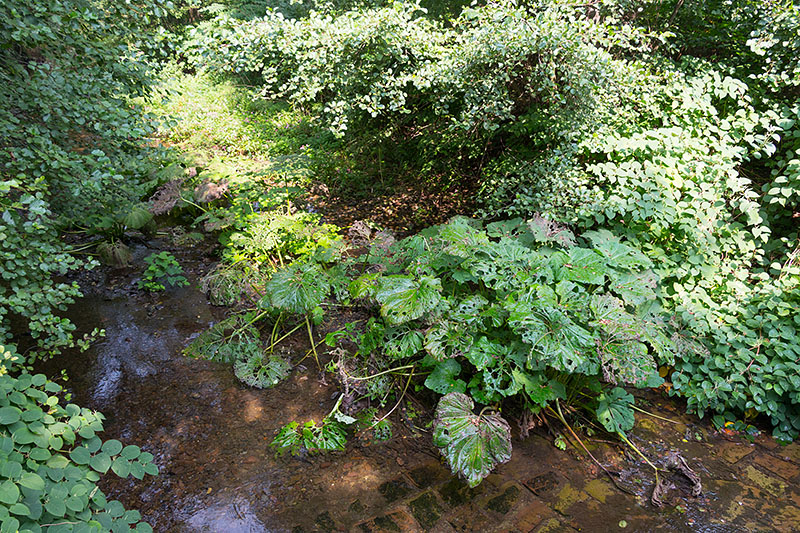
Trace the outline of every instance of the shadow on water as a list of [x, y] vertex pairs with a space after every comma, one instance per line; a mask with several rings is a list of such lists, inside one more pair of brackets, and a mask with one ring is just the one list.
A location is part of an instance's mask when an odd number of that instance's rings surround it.
[[213, 265], [200, 252], [190, 250], [177, 254], [193, 286], [152, 296], [135, 290], [135, 271], [120, 271], [95, 281], [96, 289], [72, 308], [71, 317], [86, 331], [98, 325], [106, 329], [106, 337], [84, 354], [70, 353], [46, 364], [43, 370], [53, 377], [65, 367], [75, 402], [104, 412], [107, 416], [105, 437], [139, 445], [154, 455], [161, 475], [140, 481], [106, 476], [100, 484], [108, 495], [139, 511], [160, 532], [371, 531], [612, 531], [743, 531], [764, 529], [790, 531], [800, 518], [797, 508], [800, 449], [792, 461], [780, 457], [780, 450], [715, 437], [694, 419], [681, 415], [671, 403], [656, 399], [648, 408], [681, 421], [678, 426], [640, 416], [636, 439], [653, 457], [662, 450], [679, 449], [703, 476], [706, 494], [698, 500], [677, 489], [665, 509], [655, 510], [647, 501], [652, 480], [647, 468], [631, 468], [632, 461], [619, 446], [600, 443], [593, 449], [603, 462], [627, 471], [620, 480], [629, 480], [636, 495], [623, 494], [577, 453], [557, 451], [542, 435], [514, 441], [514, 457], [473, 490], [451, 477], [431, 446], [429, 433], [416, 438], [397, 430], [393, 439], [383, 444], [352, 442], [343, 454], [277, 459], [268, 446], [278, 428], [291, 420], [321, 419], [331, 408], [335, 387], [319, 380], [314, 372], [295, 370], [287, 381], [268, 391], [250, 389], [237, 381], [229, 365], [188, 359], [180, 353], [189, 340], [223, 317], [225, 311], [211, 306], [197, 287], [197, 279]]

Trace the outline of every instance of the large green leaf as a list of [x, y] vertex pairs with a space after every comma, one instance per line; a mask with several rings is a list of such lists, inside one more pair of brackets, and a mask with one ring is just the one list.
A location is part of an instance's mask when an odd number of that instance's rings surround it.
[[591, 249], [577, 247], [569, 248], [567, 261], [561, 267], [559, 273], [559, 279], [591, 284], [598, 285], [602, 285], [605, 281], [605, 277], [607, 270], [604, 258], [598, 253]]
[[447, 359], [436, 366], [433, 371], [427, 378], [425, 382], [425, 386], [432, 390], [441, 394], [445, 394], [453, 392], [458, 392], [463, 393], [466, 389], [466, 382], [456, 378], [461, 371], [461, 365], [454, 359]]
[[424, 276], [417, 280], [409, 276], [396, 276], [386, 276], [381, 278], [374, 297], [381, 305], [381, 313], [390, 325], [397, 325], [420, 318], [437, 307], [441, 300], [441, 283], [438, 278]]
[[638, 306], [645, 302], [656, 298], [655, 290], [657, 286], [658, 278], [651, 270], [637, 273], [625, 273], [614, 275], [610, 286], [611, 290], [623, 298], [627, 304], [634, 306]]
[[339, 450], [344, 450], [346, 442], [346, 427], [340, 423], [330, 419], [325, 419], [320, 427], [312, 420], [305, 423], [302, 429], [302, 437], [304, 445], [309, 452], [323, 452]]
[[545, 365], [550, 366], [560, 371], [595, 374], [599, 366], [593, 356], [594, 337], [585, 329], [571, 320], [568, 316], [559, 310], [544, 303], [507, 301], [505, 305], [510, 312], [509, 324], [531, 348], [528, 366], [535, 369]]
[[140, 229], [153, 219], [153, 215], [143, 206], [134, 206], [131, 210], [124, 218], [123, 223], [128, 227], [134, 229]]
[[476, 221], [463, 217], [455, 217], [446, 224], [440, 227], [439, 232], [439, 237], [445, 244], [445, 249], [447, 253], [460, 257], [465, 258], [473, 256], [480, 248], [489, 244], [489, 239], [486, 232], [479, 228], [480, 223]]
[[327, 276], [321, 267], [315, 263], [304, 263], [302, 264], [294, 264], [284, 270], [277, 272], [267, 284], [266, 289], [270, 304], [274, 307], [297, 314], [304, 314], [308, 313], [321, 304], [330, 291], [331, 287]]
[[657, 367], [645, 344], [632, 339], [626, 340], [612, 340], [598, 345], [598, 354], [602, 361], [603, 374], [606, 381], [613, 383], [622, 383], [634, 385], [639, 387], [646, 386], [657, 386], [664, 381], [659, 378]]
[[240, 359], [248, 359], [261, 353], [260, 339], [258, 330], [253, 326], [249, 324], [249, 314], [238, 314], [230, 317], [216, 324], [203, 332], [184, 349], [184, 354], [189, 357], [207, 359], [222, 362], [232, 363]]
[[608, 265], [615, 268], [620, 268], [633, 270], [644, 267], [645, 268], [652, 266], [652, 261], [637, 249], [620, 242], [620, 239], [607, 230], [585, 232], [582, 236], [591, 240], [594, 247], [606, 260]]
[[281, 357], [274, 355], [268, 357], [261, 352], [257, 352], [247, 358], [238, 358], [234, 364], [234, 373], [238, 379], [249, 386], [261, 389], [273, 387], [288, 376], [291, 368], [288, 362]]
[[446, 459], [452, 471], [462, 476], [470, 487], [477, 486], [491, 471], [497, 465], [506, 462], [511, 458], [511, 438], [509, 424], [497, 414], [474, 415], [473, 411], [474, 405], [470, 397], [461, 393], [450, 393], [441, 398], [437, 407], [434, 425], [434, 442]]
[[466, 353], [466, 357], [479, 371], [492, 366], [497, 362], [510, 354], [511, 348], [496, 342], [492, 342], [485, 336], [481, 336]]
[[623, 303], [619, 298], [606, 294], [594, 296], [589, 305], [595, 320], [589, 323], [603, 333], [596, 343], [597, 353], [601, 360], [605, 380], [614, 383], [625, 383], [640, 386], [658, 386], [660, 382], [655, 361], [643, 341], [653, 339], [651, 343], [658, 352], [668, 349], [669, 341], [655, 325], [625, 311]]
[[616, 387], [608, 393], [601, 393], [598, 399], [598, 406], [596, 410], [597, 417], [606, 430], [613, 433], [619, 433], [623, 434], [633, 428], [635, 420], [633, 410], [631, 406], [634, 402], [633, 396], [622, 388]]
[[460, 355], [468, 351], [472, 345], [473, 337], [463, 324], [447, 320], [441, 320], [436, 323], [426, 332], [424, 340], [424, 348], [435, 360], [440, 361]]
[[403, 359], [411, 357], [423, 350], [424, 335], [420, 331], [401, 326], [401, 327], [386, 328], [384, 342], [384, 350], [386, 354], [396, 359]]
[[550, 402], [556, 399], [564, 398], [563, 386], [559, 383], [548, 379], [545, 375], [540, 373], [532, 374], [516, 369], [512, 370], [512, 377], [519, 387], [523, 388], [529, 399], [538, 407], [544, 407]]

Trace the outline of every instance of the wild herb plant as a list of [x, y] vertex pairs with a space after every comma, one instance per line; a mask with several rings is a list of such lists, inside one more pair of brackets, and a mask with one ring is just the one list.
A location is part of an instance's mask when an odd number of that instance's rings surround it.
[[[475, 485], [510, 454], [510, 434], [507, 423], [497, 413], [504, 401], [518, 401], [525, 409], [537, 413], [544, 410], [566, 423], [561, 406], [585, 406], [608, 431], [622, 435], [631, 428], [633, 398], [617, 386], [655, 387], [663, 383], [657, 371], [658, 364], [672, 364], [674, 346], [661, 319], [656, 299], [657, 277], [647, 256], [607, 232], [588, 232], [579, 242], [567, 229], [539, 218], [528, 223], [520, 219], [488, 224], [465, 218], [455, 218], [445, 225], [433, 227], [382, 250], [374, 250], [344, 267], [351, 280], [348, 294], [339, 304], [362, 307], [373, 315], [367, 323], [354, 324], [328, 336], [352, 352], [337, 363], [345, 388], [367, 376], [352, 376], [351, 368], [364, 368], [363, 360], [374, 378], [404, 371], [409, 383], [416, 372], [427, 373], [424, 386], [440, 395], [435, 441], [454, 470]], [[306, 262], [278, 273], [273, 279], [280, 298], [271, 297], [270, 304], [278, 308], [296, 304], [295, 312], [306, 312], [332, 294], [333, 284], [341, 282], [342, 270]], [[491, 414], [474, 415], [473, 401], [495, 410]]]
[[189, 282], [183, 275], [184, 272], [177, 260], [170, 252], [162, 251], [163, 252], [153, 253], [143, 259], [148, 266], [142, 274], [142, 276], [138, 283], [139, 288], [152, 292], [165, 291], [165, 283], [173, 287], [189, 286]]

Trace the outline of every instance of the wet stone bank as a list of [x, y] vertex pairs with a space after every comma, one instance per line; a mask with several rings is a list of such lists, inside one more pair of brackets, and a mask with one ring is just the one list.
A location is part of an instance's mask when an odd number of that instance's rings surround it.
[[[615, 484], [591, 461], [572, 448], [560, 452], [543, 433], [522, 440], [515, 434], [513, 458], [473, 490], [451, 475], [430, 442], [430, 435], [398, 430], [386, 444], [350, 443], [345, 453], [277, 459], [268, 446], [279, 427], [291, 420], [321, 419], [331, 408], [336, 388], [310, 369], [295, 369], [288, 380], [265, 392], [238, 383], [229, 365], [183, 358], [180, 351], [190, 339], [224, 316], [224, 310], [210, 306], [196, 287], [198, 277], [211, 268], [210, 258], [192, 250], [175, 252], [193, 286], [148, 296], [135, 290], [135, 271], [97, 272], [93, 290], [72, 311], [73, 318], [86, 330], [101, 324], [107, 337], [86, 353], [63, 356], [44, 369], [52, 376], [65, 367], [74, 401], [107, 414], [105, 437], [139, 445], [154, 455], [161, 474], [141, 481], [107, 477], [100, 486], [111, 496], [140, 511], [158, 532], [362, 531], [366, 532], [465, 531], [712, 531], [800, 531], [800, 445], [781, 446], [762, 436], [753, 443], [716, 432], [704, 422], [682, 414], [679, 405], [655, 395], [640, 398], [639, 405], [673, 422], [640, 415], [631, 440], [658, 463], [669, 451], [679, 451], [703, 482], [703, 495], [694, 499], [687, 479], [666, 473], [671, 487], [660, 509], [649, 502], [654, 480], [652, 471], [617, 443], [586, 439], [593, 453], [609, 470], [620, 473]], [[142, 246], [135, 252], [142, 256], [155, 250]]]

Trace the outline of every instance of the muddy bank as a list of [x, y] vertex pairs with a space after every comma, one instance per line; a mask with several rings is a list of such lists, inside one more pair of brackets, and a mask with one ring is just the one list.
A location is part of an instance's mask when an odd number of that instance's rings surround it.
[[[268, 446], [278, 428], [291, 420], [321, 419], [332, 407], [335, 385], [327, 383], [312, 369], [296, 369], [288, 380], [267, 392], [249, 388], [237, 381], [229, 365], [184, 358], [180, 351], [190, 339], [224, 316], [224, 310], [210, 306], [197, 287], [197, 278], [213, 266], [212, 258], [198, 248], [174, 252], [186, 270], [191, 286], [151, 296], [135, 289], [136, 270], [95, 273], [95, 289], [72, 309], [72, 317], [85, 330], [101, 324], [107, 336], [84, 354], [69, 354], [47, 364], [50, 376], [65, 367], [75, 402], [103, 411], [108, 416], [105, 437], [137, 444], [153, 454], [162, 474], [142, 481], [106, 477], [101, 485], [108, 495], [140, 511], [158, 532], [370, 531], [791, 531], [800, 520], [800, 446], [780, 447], [765, 437], [753, 443], [714, 432], [708, 425], [682, 414], [676, 405], [654, 394], [642, 398], [641, 406], [676, 423], [641, 415], [632, 439], [656, 462], [670, 450], [679, 450], [702, 479], [704, 491], [700, 498], [691, 497], [691, 486], [678, 476], [667, 474], [674, 485], [660, 510], [648, 503], [654, 480], [652, 472], [620, 445], [588, 439], [592, 451], [610, 470], [620, 472], [617, 488], [593, 463], [573, 450], [559, 451], [545, 432], [521, 441], [515, 433], [513, 458], [472, 491], [451, 476], [430, 444], [430, 436], [398, 429], [387, 443], [352, 442], [345, 453], [277, 459]], [[167, 245], [156, 242], [135, 249], [140, 257]]]

